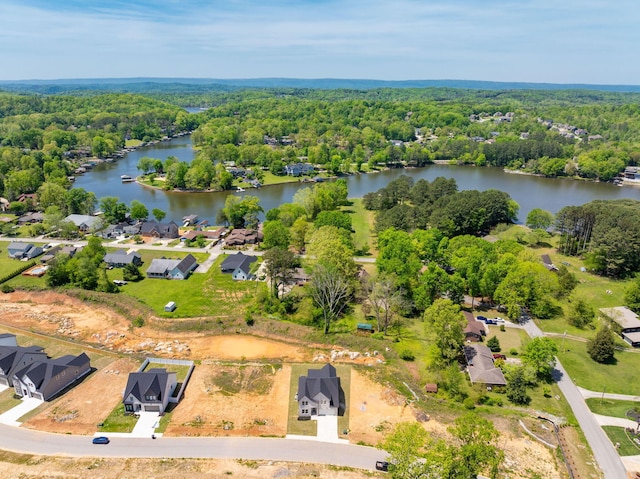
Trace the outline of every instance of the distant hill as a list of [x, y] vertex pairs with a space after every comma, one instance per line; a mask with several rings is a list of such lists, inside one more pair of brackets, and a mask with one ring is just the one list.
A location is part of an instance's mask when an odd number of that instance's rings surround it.
[[103, 78], [99, 79], [75, 79], [0, 81], [0, 89], [5, 91], [32, 92], [46, 94], [63, 93], [69, 91], [91, 91], [95, 90], [123, 92], [158, 92], [162, 91], [185, 92], [200, 91], [204, 89], [211, 91], [229, 91], [246, 88], [279, 88], [330, 89], [344, 89], [365, 90], [383, 88], [418, 88], [441, 87], [480, 90], [594, 90], [614, 92], [640, 92], [640, 85], [616, 85], [568, 84], [512, 82], [501, 82], [466, 80], [418, 80], [392, 81], [357, 79], [305, 79], [283, 78], [226, 79], [171, 78]]

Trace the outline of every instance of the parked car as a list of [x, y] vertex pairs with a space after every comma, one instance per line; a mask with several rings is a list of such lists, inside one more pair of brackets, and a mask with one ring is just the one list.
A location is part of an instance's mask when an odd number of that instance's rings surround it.
[[496, 317], [495, 319], [494, 317], [494, 321], [496, 321], [498, 323], [505, 323], [505, 319], [504, 319], [500, 317]]
[[95, 444], [109, 444], [110, 441], [108, 437], [104, 436], [101, 436], [93, 438], [92, 443]]
[[494, 360], [497, 359], [507, 360], [506, 359], [506, 355], [499, 353], [493, 353], [492, 355]]
[[481, 321], [486, 322], [487, 318], [484, 316], [478, 316], [475, 318], [479, 321]]
[[485, 322], [488, 325], [496, 325], [499, 323], [496, 320], [492, 319], [486, 319]]
[[376, 470], [384, 471], [388, 471], [389, 463], [386, 461], [376, 461], [376, 466], [375, 464]]

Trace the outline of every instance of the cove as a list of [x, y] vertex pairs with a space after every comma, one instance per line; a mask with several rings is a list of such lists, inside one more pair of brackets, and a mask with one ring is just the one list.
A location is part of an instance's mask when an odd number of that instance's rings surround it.
[[[520, 206], [519, 219], [522, 223], [533, 208], [540, 208], [556, 213], [565, 206], [583, 204], [598, 199], [602, 200], [628, 198], [640, 200], [640, 188], [629, 186], [618, 187], [612, 184], [557, 178], [549, 178], [507, 173], [499, 168], [446, 165], [431, 165], [421, 168], [387, 170], [377, 173], [346, 176], [350, 197], [361, 197], [366, 193], [378, 190], [403, 174], [410, 176], [416, 181], [420, 179], [431, 181], [440, 176], [455, 179], [459, 190], [480, 190], [495, 189], [507, 192]], [[244, 192], [186, 193], [168, 192], [147, 188], [135, 183], [121, 183], [120, 175], [138, 176], [139, 172], [136, 168], [139, 159], [145, 156], [164, 160], [171, 155], [189, 163], [195, 156], [190, 137], [180, 137], [172, 140], [141, 148], [127, 154], [123, 158], [110, 163], [101, 164], [77, 179], [74, 186], [94, 192], [98, 199], [105, 196], [115, 196], [128, 205], [134, 199], [145, 204], [150, 211], [155, 207], [167, 212], [166, 221], [180, 222], [183, 216], [195, 214], [215, 225], [216, 213], [223, 207], [227, 195], [253, 195], [260, 198], [261, 206], [267, 211], [284, 203], [291, 202], [295, 193], [299, 188], [309, 186], [308, 183], [291, 183], [269, 186], [258, 189], [248, 189]]]

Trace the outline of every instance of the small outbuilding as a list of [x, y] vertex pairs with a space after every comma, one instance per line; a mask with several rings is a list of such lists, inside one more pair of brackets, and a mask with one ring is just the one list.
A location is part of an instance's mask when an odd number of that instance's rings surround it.
[[164, 307], [164, 311], [167, 312], [172, 312], [176, 310], [177, 306], [175, 302], [173, 301], [169, 301]]

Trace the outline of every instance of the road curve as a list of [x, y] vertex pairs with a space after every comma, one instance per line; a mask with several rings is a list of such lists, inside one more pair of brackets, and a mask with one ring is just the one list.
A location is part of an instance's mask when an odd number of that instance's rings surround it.
[[154, 458], [199, 458], [265, 460], [324, 464], [362, 469], [375, 470], [375, 461], [384, 459], [387, 455], [384, 451], [369, 447], [346, 444], [325, 443], [312, 440], [301, 440], [274, 438], [232, 437], [165, 437], [154, 439], [113, 437], [109, 445], [92, 445], [90, 436], [79, 436], [55, 434], [8, 426], [0, 424], [0, 449], [15, 452], [51, 456], [91, 457]]
[[[597, 463], [606, 479], [619, 479], [627, 477], [626, 469], [613, 445], [604, 432], [589, 409], [582, 395], [567, 373], [557, 357], [554, 376], [560, 389], [568, 402], [591, 448]], [[544, 334], [534, 322], [530, 320], [523, 325], [530, 337], [540, 337]]]

